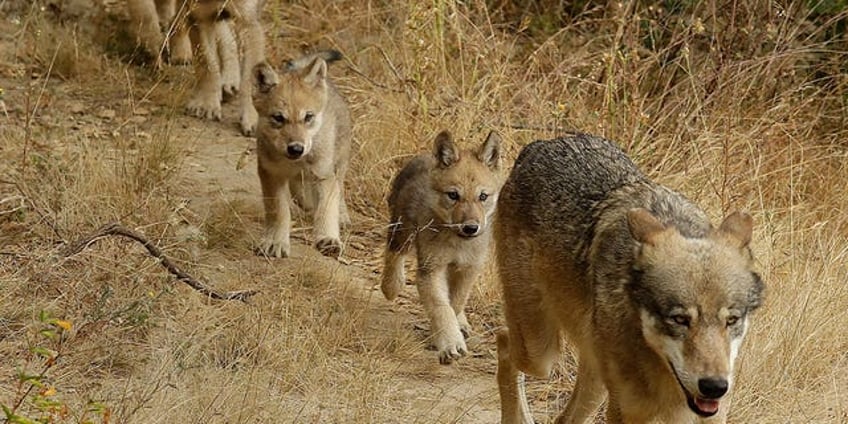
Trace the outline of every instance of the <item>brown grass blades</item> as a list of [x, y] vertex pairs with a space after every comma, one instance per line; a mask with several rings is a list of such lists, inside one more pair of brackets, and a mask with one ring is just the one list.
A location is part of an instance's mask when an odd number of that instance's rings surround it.
[[[408, 285], [394, 304], [375, 292], [387, 215], [385, 204], [390, 178], [409, 157], [426, 150], [439, 130], [450, 129], [460, 143], [472, 143], [493, 128], [502, 135], [507, 166], [525, 143], [579, 129], [616, 139], [656, 181], [680, 189], [717, 219], [734, 209], [747, 209], [755, 218], [753, 249], [769, 292], [742, 349], [730, 421], [744, 423], [848, 422], [848, 264], [848, 197], [843, 193], [848, 180], [845, 14], [830, 2], [703, 2], [413, 1], [266, 1], [265, 18], [269, 58], [278, 65], [305, 49], [336, 48], [346, 57], [329, 71], [353, 109], [355, 150], [347, 183], [354, 224], [343, 233], [345, 264], [311, 254], [311, 222], [295, 212], [292, 258], [272, 261], [250, 253], [261, 228], [262, 213], [254, 155], [245, 155], [253, 141], [237, 136], [235, 107], [227, 105], [222, 123], [197, 121], [182, 114], [191, 82], [191, 70], [171, 66], [159, 73], [121, 60], [132, 49], [122, 0], [91, 0], [88, 14], [62, 13], [87, 1], [0, 1], [0, 241], [0, 405], [15, 402], [16, 367], [27, 364], [40, 311], [74, 323], [72, 337], [48, 376], [56, 397], [73, 411], [85, 411], [90, 399], [106, 406], [114, 422], [491, 423], [498, 417], [493, 330], [502, 323], [497, 275], [487, 270], [473, 291], [467, 314], [476, 333], [469, 345], [470, 355], [450, 367], [439, 366], [429, 345], [429, 330], [414, 289]], [[212, 302], [163, 276], [159, 261], [111, 238], [70, 258], [56, 257], [57, 248], [104, 222], [120, 222], [149, 236], [178, 268], [209, 278], [220, 291], [261, 290], [250, 302]], [[574, 358], [566, 353], [550, 380], [529, 382], [528, 391], [536, 420], [551, 423], [573, 385]], [[25, 401], [16, 414], [31, 416], [39, 411]]]
[[151, 256], [159, 260], [160, 264], [180, 281], [185, 283], [198, 292], [215, 300], [239, 300], [245, 302], [252, 296], [258, 293], [258, 290], [243, 290], [227, 292], [220, 292], [213, 289], [182, 270], [177, 266], [154, 244], [146, 238], [131, 230], [117, 223], [111, 223], [103, 226], [91, 234], [71, 244], [63, 251], [63, 255], [67, 257], [77, 254], [101, 238], [109, 236], [121, 236], [141, 243]]

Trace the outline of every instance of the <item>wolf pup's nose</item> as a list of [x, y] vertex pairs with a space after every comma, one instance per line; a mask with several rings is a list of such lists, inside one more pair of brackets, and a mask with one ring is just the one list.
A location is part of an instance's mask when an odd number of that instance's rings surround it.
[[297, 158], [301, 156], [303, 154], [304, 150], [304, 146], [302, 144], [296, 143], [292, 143], [294, 144], [289, 144], [287, 147], [287, 154], [292, 158]]
[[479, 225], [475, 224], [466, 224], [461, 227], [461, 229], [463, 234], [468, 236], [472, 236], [477, 234], [479, 230]]
[[728, 382], [726, 379], [718, 377], [719, 378], [705, 378], [699, 379], [698, 384], [699, 390], [704, 397], [711, 399], [717, 399], [723, 396], [728, 391]]

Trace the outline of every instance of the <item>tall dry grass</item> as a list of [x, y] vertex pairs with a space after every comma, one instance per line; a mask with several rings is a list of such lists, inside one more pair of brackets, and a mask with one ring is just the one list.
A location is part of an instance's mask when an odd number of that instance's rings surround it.
[[[0, 2], [13, 23], [4, 23], [17, 50], [0, 50], [0, 85], [9, 116], [0, 111], [0, 199], [23, 199], [24, 206], [0, 211], [0, 404], [16, 400], [15, 366], [37, 362], [29, 348], [41, 343], [35, 318], [42, 309], [75, 323], [63, 355], [45, 380], [71, 409], [71, 422], [92, 398], [108, 406], [114, 422], [492, 422], [498, 418], [491, 330], [502, 322], [495, 273], [486, 272], [470, 301], [470, 319], [483, 340], [472, 348], [482, 357], [447, 368], [438, 366], [417, 326], [425, 323], [412, 291], [401, 305], [390, 306], [369, 289], [374, 284], [385, 221], [384, 197], [391, 177], [405, 159], [428, 148], [434, 135], [445, 127], [472, 144], [494, 128], [503, 135], [510, 160], [526, 143], [576, 129], [600, 134], [619, 142], [651, 176], [696, 200], [716, 221], [729, 211], [746, 208], [756, 219], [754, 249], [768, 290], [766, 304], [756, 316], [742, 354], [730, 422], [848, 422], [848, 265], [845, 129], [844, 13], [807, 2], [574, 2], [519, 1], [345, 2], [268, 2], [265, 12], [270, 58], [280, 62], [305, 48], [334, 47], [345, 53], [346, 61], [330, 70], [354, 110], [356, 151], [348, 181], [350, 204], [357, 214], [348, 242], [360, 244], [351, 267], [308, 255], [276, 263], [253, 257], [248, 250], [260, 226], [259, 194], [235, 192], [189, 172], [204, 143], [219, 143], [238, 155], [242, 146], [230, 124], [211, 127], [178, 114], [191, 78], [186, 70], [170, 69], [160, 74], [121, 61], [117, 56], [126, 50], [102, 41], [114, 18], [92, 20], [100, 30], [76, 19], [58, 26], [50, 9]], [[146, 233], [188, 269], [226, 288], [262, 288], [253, 305], [212, 303], [177, 285], [135, 245], [108, 239], [69, 259], [58, 254], [63, 244], [113, 219]], [[551, 380], [531, 382], [530, 394], [538, 421], [552, 422], [573, 384], [573, 361], [567, 355]], [[213, 171], [219, 179], [254, 181], [251, 169], [236, 171], [234, 166]], [[143, 123], [133, 119], [139, 107], [153, 111]], [[67, 113], [73, 100], [86, 104], [83, 113]], [[116, 111], [114, 120], [97, 118], [104, 107]], [[199, 230], [201, 240], [184, 236], [186, 228]], [[37, 415], [37, 407], [25, 402], [24, 410]], [[108, 13], [123, 13], [109, 1]]]

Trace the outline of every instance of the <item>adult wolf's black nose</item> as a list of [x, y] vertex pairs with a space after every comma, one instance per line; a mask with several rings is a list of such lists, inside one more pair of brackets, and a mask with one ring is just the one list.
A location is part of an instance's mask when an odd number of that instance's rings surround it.
[[717, 399], [723, 396], [728, 391], [728, 382], [726, 379], [719, 377], [713, 377], [711, 378], [705, 378], [699, 379], [698, 384], [700, 393], [705, 397], [711, 399]]
[[302, 144], [296, 143], [292, 143], [287, 146], [287, 154], [292, 158], [296, 158], [300, 157], [303, 153], [304, 151], [304, 147]]
[[479, 230], [479, 225], [475, 224], [466, 224], [461, 227], [463, 234], [468, 236], [472, 236], [477, 234]]

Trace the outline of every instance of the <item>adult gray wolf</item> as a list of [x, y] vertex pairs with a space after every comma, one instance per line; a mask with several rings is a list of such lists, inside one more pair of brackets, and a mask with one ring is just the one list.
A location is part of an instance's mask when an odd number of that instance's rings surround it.
[[[192, 46], [198, 50], [193, 56], [196, 80], [195, 92], [187, 105], [187, 112], [200, 118], [220, 120], [222, 116], [221, 103], [224, 95], [234, 95], [238, 92], [240, 107], [240, 125], [244, 135], [254, 135], [258, 116], [252, 101], [253, 80], [249, 76], [254, 67], [265, 59], [265, 37], [259, 18], [265, 0], [127, 0], [131, 18], [136, 28], [139, 43], [155, 58], [160, 58], [165, 46], [171, 45], [171, 61], [186, 62], [192, 59]], [[170, 40], [166, 44], [166, 38], [161, 32], [160, 25], [169, 28]], [[185, 33], [189, 35], [190, 43], [186, 41]]]
[[385, 253], [381, 288], [387, 300], [393, 300], [405, 283], [404, 259], [414, 248], [417, 254], [417, 284], [419, 296], [430, 319], [432, 336], [441, 363], [448, 364], [468, 352], [463, 333], [468, 334], [471, 328], [463, 311], [472, 287], [488, 257], [491, 241], [491, 223], [501, 182], [499, 174], [500, 162], [500, 137], [492, 131], [476, 151], [461, 150], [456, 146], [449, 132], [444, 131], [436, 136], [433, 154], [421, 154], [406, 164], [394, 179], [388, 201], [391, 216]]
[[579, 366], [574, 390], [557, 423], [589, 423], [607, 394], [607, 423], [724, 423], [728, 407], [725, 395], [732, 389], [734, 364], [752, 312], [762, 304], [764, 287], [759, 276], [753, 271], [751, 250], [752, 218], [739, 212], [728, 215], [717, 228], [713, 227], [703, 211], [680, 194], [649, 180], [613, 142], [586, 134], [577, 134], [550, 141], [537, 141], [523, 148], [499, 198], [495, 222], [496, 259], [502, 284], [507, 328], [498, 333], [498, 383], [502, 406], [502, 423], [533, 423], [524, 394], [523, 373], [546, 377], [560, 352], [561, 332], [577, 348]]
[[287, 63], [283, 72], [278, 74], [268, 63], [262, 62], [253, 69], [253, 80], [258, 88], [255, 98], [255, 105], [259, 115], [257, 134], [258, 172], [262, 188], [265, 212], [265, 230], [258, 247], [259, 253], [274, 257], [286, 257], [290, 255], [291, 201], [292, 194], [305, 211], [313, 213], [314, 233], [317, 249], [326, 256], [338, 257], [341, 253], [340, 224], [350, 222], [344, 196], [344, 179], [348, 168], [351, 146], [351, 124], [348, 106], [327, 76], [327, 62], [339, 60], [342, 55], [336, 51], [322, 51]]

